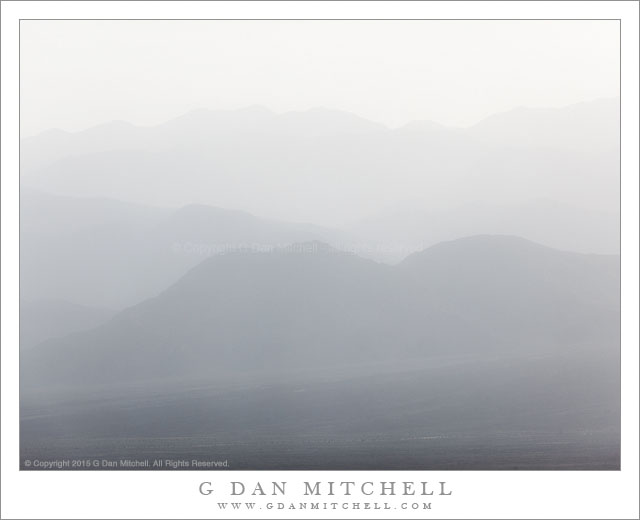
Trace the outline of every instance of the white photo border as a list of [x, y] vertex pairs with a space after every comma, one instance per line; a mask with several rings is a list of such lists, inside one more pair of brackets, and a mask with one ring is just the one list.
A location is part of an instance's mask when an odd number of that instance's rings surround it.
[[[486, 2], [482, 1], [420, 2], [355, 1], [337, 2], [210, 2], [202, 1], [178, 2], [166, 0], [132, 2], [2, 1], [1, 177], [2, 363], [2, 429], [1, 446], [2, 518], [426, 518], [638, 518], [638, 132], [638, 3], [631, 1]], [[621, 37], [621, 200], [622, 450], [621, 471], [415, 471], [343, 472], [339, 471], [117, 472], [39, 472], [19, 471], [19, 387], [18, 383], [19, 221], [19, 29], [20, 19], [205, 19], [603, 19], [620, 21]], [[305, 501], [303, 481], [398, 481], [446, 481], [453, 495], [428, 497], [325, 497], [327, 502], [373, 502], [399, 507], [402, 502], [430, 502], [432, 509], [312, 510], [267, 509], [266, 503]], [[256, 482], [287, 481], [287, 497], [237, 498], [256, 502], [261, 509], [219, 510], [217, 502], [234, 501], [229, 495], [231, 481], [244, 481], [250, 489]], [[210, 482], [214, 492], [206, 497], [197, 490], [203, 481]]]

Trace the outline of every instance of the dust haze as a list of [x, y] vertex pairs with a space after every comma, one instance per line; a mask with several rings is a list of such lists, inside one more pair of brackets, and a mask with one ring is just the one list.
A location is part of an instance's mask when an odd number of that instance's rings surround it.
[[229, 469], [615, 469], [620, 467], [620, 285], [618, 24], [613, 22], [315, 21], [195, 21], [159, 22], [23, 21], [21, 27], [20, 313], [21, 460], [89, 459], [142, 461], [160, 457], [229, 461]]

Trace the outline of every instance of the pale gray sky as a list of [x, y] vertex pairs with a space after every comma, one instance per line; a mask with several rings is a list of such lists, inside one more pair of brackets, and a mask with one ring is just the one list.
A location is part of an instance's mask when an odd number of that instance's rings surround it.
[[519, 106], [554, 107], [619, 94], [619, 30], [618, 21], [22, 21], [21, 26], [21, 120], [23, 137], [53, 128], [75, 131], [112, 120], [123, 120], [142, 125], [154, 125], [196, 108], [227, 109], [259, 104], [278, 112], [307, 109], [320, 106], [348, 111], [396, 127], [412, 120], [430, 120], [453, 126], [468, 126], [491, 114]]

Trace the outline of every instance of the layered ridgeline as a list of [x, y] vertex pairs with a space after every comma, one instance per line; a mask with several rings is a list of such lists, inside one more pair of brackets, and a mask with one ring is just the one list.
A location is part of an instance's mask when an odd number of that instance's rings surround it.
[[205, 260], [162, 293], [120, 313], [94, 329], [51, 340], [21, 353], [21, 460], [72, 458], [153, 459], [162, 454], [187, 460], [225, 457], [234, 469], [614, 469], [619, 467], [619, 257], [577, 254], [554, 250], [510, 236], [477, 236], [436, 245], [394, 266], [379, 264], [311, 242], [273, 253], [231, 253]]
[[[21, 460], [153, 458], [160, 453], [187, 459], [227, 455], [234, 468], [260, 469], [619, 468], [619, 256], [608, 256], [619, 249], [619, 101], [613, 98], [556, 109], [519, 109], [489, 118], [469, 129], [455, 129], [421, 121], [393, 130], [346, 113], [319, 109], [278, 115], [257, 107], [235, 111], [196, 111], [156, 127], [144, 128], [118, 122], [75, 133], [52, 131], [21, 141]], [[287, 222], [315, 222], [329, 227]]]
[[270, 249], [297, 242], [320, 241], [379, 260], [399, 262], [410, 253], [437, 242], [476, 234], [499, 231], [535, 239], [544, 245], [565, 244], [565, 249], [582, 252], [618, 251], [618, 218], [605, 213], [582, 211], [542, 202], [503, 208], [476, 206], [441, 212], [406, 211], [388, 214], [363, 222], [350, 233], [309, 224], [298, 224], [256, 217], [247, 213], [200, 205], [191, 205], [175, 209], [141, 205], [104, 198], [86, 198], [58, 196], [23, 187], [21, 191], [21, 298], [34, 303], [58, 301], [93, 308], [121, 309], [158, 294], [189, 270], [210, 256], [242, 249]]
[[244, 212], [199, 205], [191, 205], [174, 209], [134, 204], [106, 198], [84, 198], [60, 196], [23, 188], [21, 192], [21, 298], [34, 302], [60, 300], [90, 307], [121, 309], [158, 294], [186, 272], [209, 256], [244, 249], [268, 249], [296, 242], [314, 240], [345, 242], [345, 233], [308, 224], [297, 224], [259, 218]]
[[417, 251], [440, 242], [484, 233], [515, 235], [554, 248], [584, 253], [609, 254], [619, 254], [620, 246], [619, 212], [584, 208], [563, 204], [550, 200], [541, 199], [518, 203], [499, 204], [471, 203], [446, 209], [430, 210], [419, 205], [407, 203], [402, 206], [391, 207], [376, 214], [360, 220], [351, 226], [351, 231], [363, 241], [386, 244], [391, 251], [394, 247], [412, 251]]
[[[192, 203], [243, 209], [257, 215], [335, 225], [376, 213], [383, 207], [419, 197], [422, 208], [451, 208], [480, 200], [489, 205], [525, 202], [532, 199], [550, 199], [560, 204], [616, 213], [618, 208], [619, 142], [619, 99], [606, 99], [555, 109], [519, 109], [493, 116], [468, 129], [447, 128], [428, 122], [415, 122], [394, 130], [347, 113], [322, 109], [278, 114], [256, 107], [234, 111], [196, 111], [154, 127], [137, 127], [119, 121], [75, 133], [52, 131], [21, 140], [21, 181], [24, 186], [64, 195], [110, 197], [144, 204], [177, 207]], [[553, 223], [538, 222], [539, 227], [549, 229]]]
[[479, 236], [441, 244], [413, 255], [397, 266], [387, 266], [334, 250], [317, 242], [271, 253], [238, 253], [216, 256], [201, 263], [161, 294], [119, 313], [107, 323], [92, 330], [45, 343], [22, 356], [22, 381], [26, 389], [172, 381], [188, 382], [215, 377], [215, 373], [290, 373], [311, 368], [338, 369], [376, 364], [389, 368], [446, 356], [469, 356], [481, 358], [598, 357], [615, 367], [619, 345], [619, 257], [560, 252], [515, 237], [501, 236]]

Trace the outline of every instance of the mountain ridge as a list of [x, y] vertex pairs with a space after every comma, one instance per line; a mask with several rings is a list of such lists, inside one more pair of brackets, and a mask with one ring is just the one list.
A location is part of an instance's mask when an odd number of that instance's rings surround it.
[[[618, 337], [617, 326], [618, 263], [590, 263], [588, 255], [558, 252], [523, 240], [508, 240], [508, 248], [517, 260], [509, 270], [499, 269], [506, 282], [497, 284], [483, 271], [459, 269], [471, 259], [449, 254], [443, 260], [424, 268], [415, 261], [390, 267], [346, 253], [295, 253], [283, 251], [218, 255], [199, 264], [159, 295], [117, 314], [108, 324], [66, 340], [54, 340], [32, 351], [25, 361], [24, 381], [36, 386], [45, 382], [84, 385], [88, 383], [154, 379], [172, 376], [189, 378], [209, 372], [212, 365], [232, 373], [257, 368], [291, 370], [305, 366], [330, 366], [361, 361], [424, 360], [437, 355], [526, 355], [531, 352], [551, 354], [562, 345], [564, 353], [608, 350]], [[475, 241], [484, 250], [504, 239], [481, 237]], [[543, 271], [535, 268], [541, 250], [552, 255]], [[58, 367], [56, 373], [48, 370], [53, 364]]]
[[493, 204], [548, 197], [563, 203], [615, 211], [618, 206], [618, 106], [604, 103], [604, 109], [589, 103], [577, 108], [509, 113], [481, 126], [456, 131], [426, 122], [393, 131], [356, 116], [332, 110], [308, 111], [278, 115], [239, 111], [203, 112], [156, 127], [105, 127], [59, 140], [46, 137], [21, 142], [21, 185], [67, 195], [86, 196], [99, 195], [141, 203], [173, 207], [193, 203], [232, 207], [285, 220], [321, 222], [335, 226], [420, 193], [426, 207], [442, 204], [453, 206], [480, 200]]
[[329, 113], [344, 114], [386, 128], [391, 131], [397, 131], [413, 125], [425, 125], [429, 127], [442, 128], [450, 130], [467, 130], [482, 124], [495, 117], [501, 117], [515, 113], [530, 112], [555, 112], [570, 109], [580, 108], [607, 103], [619, 103], [620, 97], [605, 97], [553, 107], [535, 107], [524, 105], [517, 106], [510, 109], [502, 110], [484, 117], [475, 123], [465, 126], [455, 126], [443, 124], [429, 119], [414, 119], [394, 128], [385, 125], [376, 121], [349, 111], [318, 106], [303, 110], [290, 110], [282, 112], [276, 112], [262, 105], [249, 105], [241, 108], [229, 109], [196, 108], [156, 124], [143, 125], [124, 120], [114, 120], [101, 123], [77, 130], [71, 131], [59, 128], [52, 128], [44, 130], [35, 134], [22, 137], [21, 140], [30, 140], [48, 133], [55, 133], [71, 135], [104, 128], [129, 127], [141, 129], [149, 129], [167, 125], [186, 117], [197, 116], [209, 116], [218, 114], [249, 113], [265, 115], [281, 116], [298, 115], [308, 113]]

